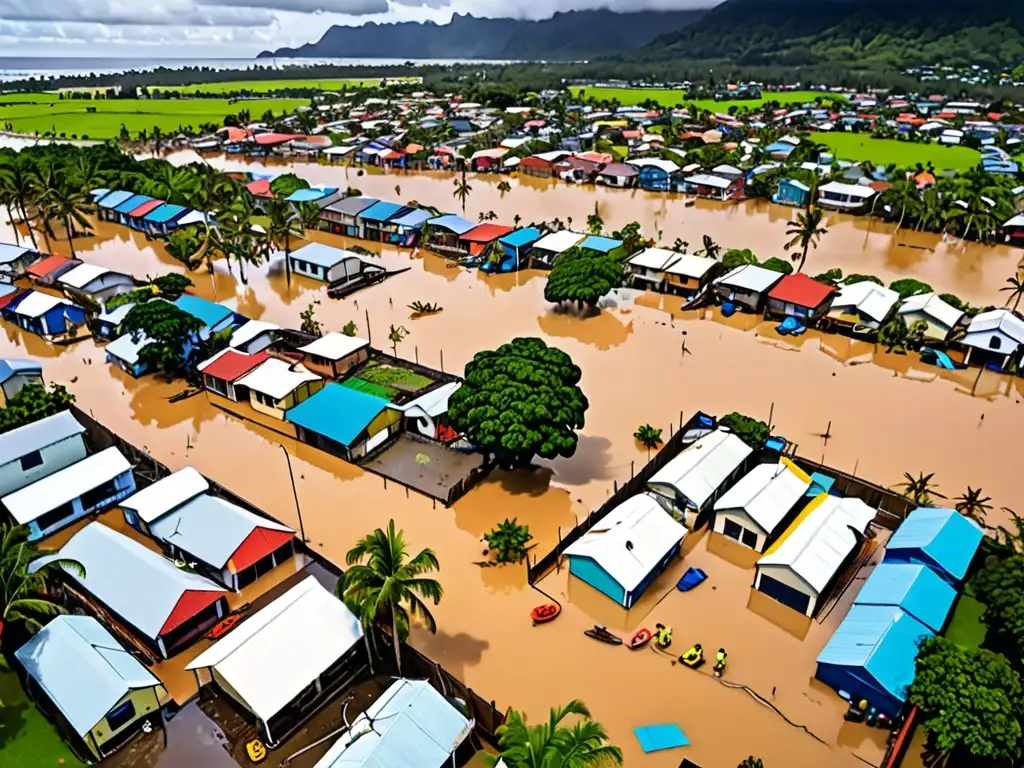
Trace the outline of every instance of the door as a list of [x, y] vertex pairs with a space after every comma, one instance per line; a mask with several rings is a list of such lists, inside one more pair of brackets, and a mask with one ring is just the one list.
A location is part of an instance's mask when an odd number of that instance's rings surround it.
[[762, 574], [759, 584], [759, 591], [781, 603], [807, 616], [811, 596], [769, 576]]

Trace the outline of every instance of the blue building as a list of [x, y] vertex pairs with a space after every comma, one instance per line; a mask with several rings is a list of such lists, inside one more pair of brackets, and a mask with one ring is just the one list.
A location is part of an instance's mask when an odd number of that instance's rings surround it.
[[85, 312], [83, 308], [65, 299], [36, 291], [28, 291], [8, 302], [1, 311], [4, 318], [16, 324], [22, 329], [51, 340], [69, 334], [76, 327], [85, 325]]
[[667, 192], [671, 190], [672, 175], [666, 169], [652, 165], [645, 165], [640, 169], [638, 177], [638, 186], [645, 190], [654, 191]]
[[398, 243], [398, 228], [390, 223], [392, 219], [409, 212], [409, 208], [400, 204], [384, 201], [379, 201], [358, 214], [357, 221], [357, 226], [360, 237], [378, 242]]
[[609, 513], [566, 550], [570, 566], [570, 574], [607, 596], [625, 608], [630, 609], [655, 579], [678, 554], [687, 530], [664, 510], [652, 496], [642, 492], [626, 500]]
[[411, 208], [390, 220], [390, 224], [395, 227], [398, 238], [398, 243], [409, 248], [414, 244], [422, 229], [423, 224], [433, 218], [434, 214], [430, 211], [417, 208]]
[[358, 460], [382, 446], [401, 431], [402, 411], [390, 407], [388, 400], [331, 381], [320, 390], [286, 412], [285, 419], [296, 426], [298, 439], [322, 450], [350, 461]]
[[127, 201], [135, 195], [127, 190], [115, 190], [108, 191], [96, 200], [98, 217], [102, 220], [116, 222], [118, 219], [116, 208]]
[[805, 207], [809, 201], [810, 193], [810, 188], [801, 182], [793, 179], [784, 178], [779, 181], [778, 188], [772, 199], [774, 203], [801, 207]]
[[921, 641], [935, 634], [912, 616], [897, 607], [874, 605], [854, 605], [818, 657], [815, 677], [836, 690], [847, 693], [854, 702], [865, 700], [878, 711], [890, 717], [898, 717], [905, 704], [908, 688], [914, 680], [917, 650]]
[[533, 227], [518, 229], [499, 239], [498, 242], [505, 251], [506, 256], [498, 265], [484, 264], [482, 270], [489, 272], [504, 272], [515, 271], [523, 260], [529, 253], [534, 243], [541, 239], [543, 235], [539, 230]]
[[926, 566], [898, 563], [883, 562], [875, 568], [854, 600], [854, 605], [896, 606], [934, 632], [941, 632], [957, 596], [957, 591]]
[[201, 339], [207, 339], [213, 334], [218, 333], [239, 324], [241, 321], [234, 311], [228, 308], [194, 295], [184, 294], [173, 302], [178, 308], [203, 322], [205, 327], [198, 332]]
[[911, 513], [889, 540], [884, 557], [884, 562], [918, 564], [928, 566], [940, 577], [957, 588], [965, 577], [984, 536], [984, 532], [978, 524], [953, 510], [946, 509], [921, 507]]

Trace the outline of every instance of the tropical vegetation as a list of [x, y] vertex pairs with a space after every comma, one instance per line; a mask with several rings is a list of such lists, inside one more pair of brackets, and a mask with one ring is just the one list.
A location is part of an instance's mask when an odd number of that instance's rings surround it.
[[7, 399], [6, 407], [0, 408], [0, 434], [34, 422], [68, 409], [75, 403], [75, 397], [61, 384], [51, 384], [50, 389], [41, 384], [29, 384]]
[[525, 557], [528, 550], [528, 544], [533, 538], [528, 525], [518, 523], [516, 518], [511, 519], [507, 518], [483, 536], [490, 550], [494, 552], [498, 563], [518, 563]]
[[[514, 709], [509, 712], [505, 723], [497, 729], [499, 755], [488, 759], [492, 767], [500, 760], [509, 768], [602, 768], [623, 765], [622, 751], [616, 746], [611, 745], [605, 727], [591, 719], [590, 711], [580, 700], [573, 700], [563, 707], [551, 708], [547, 721], [530, 725], [525, 715]], [[564, 723], [568, 718], [576, 718], [571, 726]]]

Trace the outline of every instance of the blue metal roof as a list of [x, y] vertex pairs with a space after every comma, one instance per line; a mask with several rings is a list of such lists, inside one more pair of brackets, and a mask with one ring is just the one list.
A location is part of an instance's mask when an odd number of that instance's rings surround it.
[[309, 188], [296, 190], [285, 199], [292, 202], [313, 202], [329, 196], [337, 191], [337, 188]]
[[441, 216], [434, 218], [429, 221], [430, 226], [449, 230], [455, 234], [461, 235], [478, 225], [454, 214], [446, 214]]
[[178, 298], [174, 303], [178, 308], [202, 321], [207, 327], [212, 328], [216, 326], [224, 320], [234, 315], [233, 310], [197, 296], [185, 294]]
[[933, 631], [940, 632], [956, 598], [956, 590], [924, 565], [894, 563], [883, 562], [875, 568], [854, 601], [854, 605], [894, 606], [900, 608]]
[[934, 634], [914, 618], [896, 607], [855, 604], [817, 658], [817, 663], [861, 669], [897, 699], [905, 700], [907, 687], [914, 681], [915, 661], [920, 640]]
[[608, 253], [623, 245], [622, 240], [600, 236], [591, 235], [586, 238], [577, 246], [582, 249], [588, 249], [604, 253]]
[[329, 438], [348, 447], [370, 423], [379, 414], [389, 405], [387, 400], [332, 382], [286, 413], [286, 420], [306, 429]]
[[144, 195], [136, 194], [129, 197], [114, 208], [115, 212], [127, 214], [144, 204], [153, 200], [154, 198]]
[[115, 190], [101, 198], [97, 203], [100, 208], [112, 209], [134, 196], [131, 192], [124, 190]]
[[921, 507], [912, 512], [893, 535], [886, 546], [886, 558], [889, 554], [917, 550], [957, 580], [963, 579], [984, 535], [982, 529], [974, 522], [953, 510]]
[[524, 247], [533, 243], [540, 239], [543, 235], [539, 230], [533, 227], [522, 228], [500, 238], [499, 242], [504, 245], [514, 248]]
[[399, 204], [383, 201], [379, 201], [374, 204], [360, 213], [359, 218], [367, 221], [384, 222], [404, 210], [406, 207]]
[[167, 223], [183, 215], [191, 209], [181, 206], [169, 203], [165, 203], [147, 214], [143, 217], [144, 221], [155, 223]]
[[36, 374], [41, 375], [42, 371], [41, 365], [37, 362], [31, 360], [15, 359], [11, 358], [9, 359], [0, 359], [0, 383], [5, 382], [13, 376], [19, 374]]
[[392, 219], [391, 223], [400, 226], [412, 229], [416, 229], [421, 227], [423, 223], [435, 217], [433, 213], [427, 210], [414, 208], [402, 215]]
[[765, 152], [770, 153], [782, 153], [784, 152], [788, 154], [795, 150], [796, 146], [787, 142], [777, 142], [765, 148]]

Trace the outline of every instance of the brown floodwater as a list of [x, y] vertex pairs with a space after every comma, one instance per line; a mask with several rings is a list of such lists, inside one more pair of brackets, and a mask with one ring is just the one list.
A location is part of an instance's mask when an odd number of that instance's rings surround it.
[[[47, 379], [69, 385], [85, 410], [174, 469], [190, 464], [290, 525], [299, 525], [281, 444], [292, 454], [303, 523], [313, 546], [337, 563], [359, 537], [393, 517], [413, 548], [432, 547], [440, 559], [445, 598], [434, 610], [439, 633], [414, 632], [413, 643], [500, 708], [513, 706], [541, 719], [550, 706], [580, 697], [625, 752], [626, 764], [668, 768], [687, 756], [707, 768], [736, 765], [750, 753], [770, 764], [848, 768], [881, 761], [884, 733], [843, 723], [841, 701], [813, 680], [814, 660], [849, 604], [851, 592], [824, 622], [796, 626], [792, 615], [750, 593], [753, 564], [712, 535], [688, 542], [686, 559], [659, 580], [642, 606], [626, 617], [561, 571], [539, 585], [567, 605], [559, 620], [532, 628], [527, 612], [544, 599], [526, 585], [524, 567], [482, 568], [482, 533], [507, 516], [530, 524], [541, 554], [647, 460], [631, 436], [643, 422], [668, 429], [698, 409], [721, 415], [734, 410], [772, 421], [805, 455], [883, 484], [897, 483], [905, 472], [934, 472], [940, 491], [955, 497], [970, 483], [994, 498], [993, 506], [1018, 506], [1017, 461], [1009, 447], [1024, 426], [1020, 379], [973, 371], [940, 373], [907, 356], [887, 355], [871, 346], [810, 333], [795, 342], [776, 336], [770, 325], [711, 311], [681, 313], [679, 299], [621, 289], [605, 301], [600, 315], [584, 318], [554, 311], [543, 299], [543, 274], [531, 272], [493, 277], [450, 267], [436, 255], [376, 247], [385, 263], [412, 269], [343, 301], [328, 300], [321, 284], [294, 277], [289, 288], [277, 264], [250, 272], [247, 286], [218, 263], [215, 275], [194, 272], [195, 292], [279, 325], [298, 325], [298, 313], [315, 299], [317, 318], [330, 330], [353, 320], [382, 347], [390, 324], [405, 324], [411, 335], [396, 348], [399, 356], [459, 372], [474, 353], [521, 335], [540, 336], [569, 353], [584, 371], [581, 385], [591, 403], [576, 455], [518, 473], [496, 472], [450, 509], [260, 425], [228, 415], [201, 395], [172, 405], [167, 400], [184, 386], [148, 377], [137, 381], [105, 364], [103, 353], [91, 340], [57, 349], [4, 323], [0, 354], [39, 357]], [[588, 640], [581, 632], [596, 621], [625, 632], [658, 621], [674, 625], [680, 652], [694, 642], [730, 650], [727, 682], [746, 684], [826, 743], [820, 743], [747, 694], [648, 650], [635, 653]], [[143, 276], [180, 269], [158, 244], [118, 226], [104, 225], [75, 243], [82, 259]], [[631, 729], [659, 722], [678, 722], [694, 744], [684, 750], [642, 755]], [[450, 193], [427, 176], [380, 180], [382, 189], [400, 180], [404, 197], [444, 206]], [[988, 249], [962, 282], [948, 286], [969, 298], [977, 284], [1003, 280], [990, 274], [1011, 253]], [[523, 199], [609, 199], [606, 218], [614, 219], [619, 200], [607, 192], [536, 190], [523, 193]], [[687, 564], [698, 564], [711, 575], [706, 587], [679, 594], [671, 584]], [[445, 311], [412, 321], [407, 305], [415, 300], [439, 303]], [[641, 193], [625, 193], [622, 205], [656, 206]], [[758, 220], [738, 208], [725, 214], [752, 228]], [[342, 238], [314, 233], [313, 239], [344, 245]], [[701, 215], [702, 208], [680, 207], [682, 217]], [[0, 224], [0, 241], [14, 239]], [[309, 169], [338, 177], [342, 170]]]

